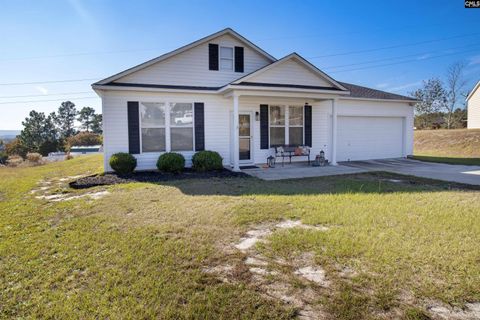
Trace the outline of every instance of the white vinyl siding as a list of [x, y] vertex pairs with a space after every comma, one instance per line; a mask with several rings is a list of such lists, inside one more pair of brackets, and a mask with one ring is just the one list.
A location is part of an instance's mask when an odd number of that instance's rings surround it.
[[[128, 152], [128, 136], [127, 101], [183, 103], [187, 101], [203, 102], [205, 115], [205, 149], [219, 152], [223, 159], [224, 165], [231, 165], [231, 124], [233, 105], [232, 99], [212, 94], [200, 94], [160, 93], [133, 91], [105, 91], [102, 100], [102, 110], [104, 117], [104, 155], [106, 171], [110, 170], [108, 160], [113, 153], [120, 152]], [[311, 152], [312, 158], [322, 150], [325, 151], [327, 159], [331, 159], [331, 100], [316, 101], [305, 99], [254, 97], [245, 97], [241, 96], [239, 100], [239, 112], [251, 112], [254, 116], [259, 110], [260, 104], [281, 105], [303, 105], [308, 102], [312, 107], [312, 147]], [[413, 148], [413, 108], [406, 103], [400, 102], [370, 101], [339, 99], [338, 104], [338, 110], [339, 116], [390, 117], [405, 119], [405, 155], [412, 154]], [[260, 122], [253, 117], [252, 124], [252, 156], [255, 163], [265, 163], [268, 156], [272, 154], [272, 149], [260, 150]], [[138, 164], [137, 170], [149, 170], [156, 169], [156, 162], [161, 152], [148, 152], [136, 156]], [[177, 151], [186, 157], [186, 165], [190, 166], [194, 151]], [[297, 158], [292, 159], [292, 161], [301, 161], [305, 159]], [[374, 158], [381, 158], [380, 150]], [[385, 135], [384, 130], [379, 135]]]
[[324, 87], [333, 87], [331, 83], [321, 77], [295, 59], [293, 58], [282, 63], [246, 80], [248, 82], [270, 83], [281, 84], [289, 84]]
[[222, 86], [242, 76], [252, 72], [271, 63], [270, 60], [237, 39], [229, 35], [225, 35], [211, 40], [210, 43], [214, 43], [219, 45], [219, 47], [231, 47], [240, 46], [244, 47], [244, 72], [242, 73], [226, 70], [210, 71], [208, 65], [209, 61], [208, 48], [208, 42], [186, 51], [114, 81], [121, 83], [135, 83], [146, 84], [169, 85], [216, 87]]
[[477, 88], [477, 89], [473, 94], [468, 101], [467, 110], [468, 123], [467, 126], [470, 129], [480, 129], [480, 88]]

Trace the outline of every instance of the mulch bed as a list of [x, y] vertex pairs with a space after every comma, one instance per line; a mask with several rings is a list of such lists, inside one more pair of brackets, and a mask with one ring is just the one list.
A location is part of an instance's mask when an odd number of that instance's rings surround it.
[[166, 173], [155, 171], [136, 172], [128, 175], [121, 175], [114, 173], [108, 173], [101, 175], [97, 175], [80, 178], [77, 180], [69, 183], [70, 187], [77, 189], [83, 189], [98, 186], [110, 185], [137, 182], [144, 182], [151, 183], [190, 179], [202, 179], [219, 178], [250, 177], [246, 174], [241, 172], [235, 172], [225, 169], [217, 171], [201, 172], [197, 172], [189, 168], [186, 168], [183, 173], [178, 174]]

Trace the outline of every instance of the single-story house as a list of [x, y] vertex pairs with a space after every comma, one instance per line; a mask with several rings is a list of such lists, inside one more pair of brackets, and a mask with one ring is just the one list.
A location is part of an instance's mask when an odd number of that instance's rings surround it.
[[480, 82], [479, 80], [472, 90], [468, 95], [466, 99], [467, 103], [467, 129], [480, 129]]
[[[190, 166], [192, 154], [200, 150], [215, 150], [223, 157], [224, 164], [238, 171], [241, 166], [266, 163], [273, 151], [272, 146], [285, 145], [309, 146], [312, 158], [323, 150], [330, 163], [334, 165], [341, 161], [405, 157], [412, 154], [413, 142], [414, 99], [408, 97], [338, 81], [320, 70], [296, 52], [277, 59], [231, 29], [227, 28], [178, 49], [94, 83], [92, 87], [102, 100], [105, 170], [110, 172], [108, 161], [111, 155], [118, 152], [129, 152], [137, 158], [137, 170], [155, 169], [159, 154], [171, 151], [183, 154]], [[307, 160], [298, 156], [298, 160]]]

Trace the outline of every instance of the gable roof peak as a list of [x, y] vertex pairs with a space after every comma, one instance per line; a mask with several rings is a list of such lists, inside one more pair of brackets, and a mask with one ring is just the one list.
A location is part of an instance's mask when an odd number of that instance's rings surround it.
[[229, 34], [247, 45], [257, 52], [265, 57], [272, 62], [277, 61], [277, 59], [229, 27], [228, 27], [221, 30], [174, 50], [140, 64], [109, 77], [99, 81], [92, 85], [100, 85], [109, 83], [130, 74], [140, 70], [171, 57], [172, 56], [179, 54], [192, 48], [205, 43], [211, 40], [224, 35]]

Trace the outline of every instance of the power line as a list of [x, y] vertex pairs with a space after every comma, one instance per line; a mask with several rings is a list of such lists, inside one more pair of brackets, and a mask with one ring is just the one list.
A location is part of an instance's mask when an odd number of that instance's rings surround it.
[[397, 62], [372, 66], [367, 67], [350, 69], [335, 71], [331, 71], [328, 73], [337, 73], [354, 71], [361, 70], [370, 69], [388, 66], [406, 63], [411, 62], [419, 62], [421, 61], [450, 56], [456, 55], [468, 52], [476, 51], [476, 49], [472, 49], [474, 50], [470, 50], [449, 54], [441, 55], [430, 57], [428, 57], [424, 59], [418, 60], [420, 59], [413, 59], [405, 60]]
[[[431, 54], [431, 52], [421, 52], [423, 53], [418, 53], [388, 58], [378, 59], [360, 62], [359, 63], [355, 63], [340, 65], [323, 67], [322, 69], [333, 69], [345, 67], [350, 66], [354, 66], [358, 65], [369, 64], [377, 62], [393, 60], [416, 56], [423, 55]], [[475, 43], [477, 44], [473, 44], [466, 46], [454, 47], [443, 49], [446, 50], [451, 50], [463, 48], [468, 48], [480, 46], [480, 43]], [[420, 58], [417, 60], [424, 60], [427, 58]]]
[[37, 97], [54, 96], [63, 95], [78, 94], [82, 94], [93, 93], [90, 91], [85, 91], [81, 92], [71, 92], [52, 94], [47, 94], [29, 95], [11, 96], [0, 96], [0, 99], [7, 99], [16, 98], [33, 97]]
[[414, 46], [424, 44], [444, 41], [447, 40], [465, 37], [476, 35], [479, 35], [480, 33], [473, 33], [471, 34], [466, 34], [443, 38], [418, 42], [403, 44], [383, 47], [361, 50], [346, 52], [331, 54], [308, 57], [306, 58], [309, 59], [315, 59], [319, 58], [328, 57], [348, 55], [363, 53], [377, 51], [397, 48], [404, 47]]
[[[51, 99], [47, 100], [39, 100], [23, 101], [5, 102], [0, 102], [0, 104], [10, 104], [27, 103], [31, 103], [46, 102], [65, 101], [65, 99]], [[100, 98], [97, 96], [92, 96], [90, 97], [78, 97], [67, 99], [70, 100], [76, 100], [85, 99], [89, 99]]]
[[57, 83], [75, 82], [88, 81], [94, 81], [99, 79], [101, 77], [97, 77], [97, 78], [75, 79], [63, 80], [53, 80], [45, 81], [27, 82], [7, 83], [0, 83], [0, 86], [5, 86], [24, 85], [40, 84]]

